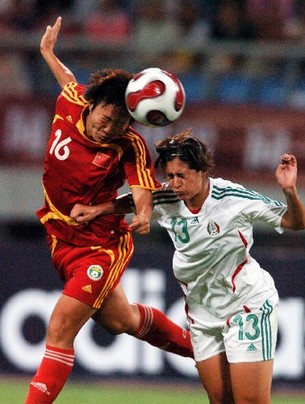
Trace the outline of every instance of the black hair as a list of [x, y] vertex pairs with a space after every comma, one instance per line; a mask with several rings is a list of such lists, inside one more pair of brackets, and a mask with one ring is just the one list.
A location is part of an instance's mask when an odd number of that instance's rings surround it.
[[128, 113], [125, 101], [125, 94], [128, 83], [133, 78], [133, 74], [127, 72], [123, 70], [117, 69], [104, 69], [96, 72], [90, 75], [88, 84], [86, 89], [84, 93], [84, 98], [92, 104], [94, 108], [102, 102], [113, 105], [120, 109], [124, 112]]
[[191, 128], [177, 135], [162, 140], [155, 143], [156, 150], [158, 154], [158, 157], [155, 163], [155, 168], [161, 167], [164, 171], [165, 170], [167, 162], [174, 160], [177, 156], [182, 161], [188, 164], [189, 168], [199, 171], [210, 172], [215, 165], [214, 160], [208, 149], [207, 145], [195, 137], [191, 136]]

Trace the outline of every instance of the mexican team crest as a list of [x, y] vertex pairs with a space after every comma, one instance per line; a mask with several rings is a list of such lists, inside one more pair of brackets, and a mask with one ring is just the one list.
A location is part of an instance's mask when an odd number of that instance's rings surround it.
[[217, 236], [220, 232], [220, 227], [217, 223], [212, 220], [209, 220], [207, 227], [207, 229], [208, 233], [212, 236]]

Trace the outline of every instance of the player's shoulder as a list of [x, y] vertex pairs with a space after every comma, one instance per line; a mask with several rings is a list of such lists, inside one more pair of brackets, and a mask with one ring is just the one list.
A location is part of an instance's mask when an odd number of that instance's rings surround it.
[[128, 126], [128, 127], [123, 136], [123, 137], [127, 138], [131, 140], [140, 140], [144, 142], [144, 140], [143, 136], [136, 131], [132, 126]]
[[238, 183], [234, 182], [230, 180], [224, 179], [220, 177], [216, 178], [210, 178], [210, 182], [212, 187], [218, 188], [237, 189], [244, 189], [246, 188], [242, 185]]
[[286, 205], [281, 202], [270, 198], [264, 195], [259, 192], [245, 187], [241, 184], [219, 178], [212, 180], [212, 187], [211, 196], [214, 201], [216, 200], [221, 201], [221, 200], [228, 201], [228, 200], [235, 204], [238, 200], [238, 203], [248, 203], [252, 204], [253, 202], [258, 203], [265, 205], [267, 204], [281, 207]]
[[114, 142], [118, 143], [123, 149], [130, 149], [134, 150], [141, 155], [145, 152], [148, 153], [146, 142], [144, 138], [136, 131], [135, 131], [130, 125], [125, 132], [120, 136], [115, 139]]
[[68, 101], [68, 102], [82, 106], [86, 105], [88, 103], [86, 99], [84, 98], [83, 94], [86, 87], [85, 85], [75, 82], [71, 82], [67, 83], [62, 90], [61, 95], [60, 93], [59, 99], [62, 98]]
[[247, 202], [260, 201], [264, 203], [270, 203], [272, 200], [256, 191], [245, 187], [241, 184], [219, 178], [217, 178], [212, 180], [212, 188], [211, 195], [212, 199], [220, 201], [221, 200], [231, 200], [233, 202], [237, 200], [240, 202]]
[[228, 180], [221, 178], [210, 178], [211, 190], [211, 197], [214, 199], [220, 200], [225, 198], [246, 197], [251, 191], [247, 190], [244, 186], [238, 183]]

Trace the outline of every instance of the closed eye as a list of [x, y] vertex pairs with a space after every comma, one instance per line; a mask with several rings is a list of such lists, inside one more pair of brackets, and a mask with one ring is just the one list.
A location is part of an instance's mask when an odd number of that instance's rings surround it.
[[176, 177], [182, 179], [186, 179], [186, 178], [185, 174], [181, 173], [176, 173], [178, 174], [167, 174], [167, 179], [170, 180], [175, 178], [173, 177]]

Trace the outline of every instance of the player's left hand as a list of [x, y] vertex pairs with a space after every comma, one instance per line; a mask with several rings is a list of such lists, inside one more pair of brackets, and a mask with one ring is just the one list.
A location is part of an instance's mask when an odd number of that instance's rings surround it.
[[294, 155], [287, 154], [283, 154], [281, 157], [281, 161], [277, 168], [276, 173], [276, 178], [279, 184], [282, 188], [284, 191], [296, 187], [297, 175], [297, 161]]

